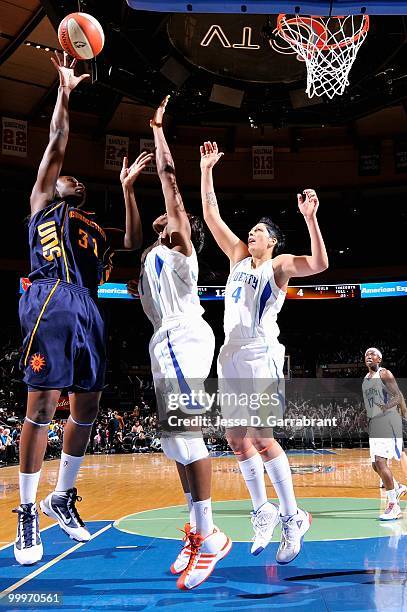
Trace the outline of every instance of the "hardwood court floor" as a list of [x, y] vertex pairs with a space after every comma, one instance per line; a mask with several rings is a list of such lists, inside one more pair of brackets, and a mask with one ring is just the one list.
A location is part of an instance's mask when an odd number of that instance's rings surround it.
[[[78, 492], [84, 499], [77, 507], [85, 521], [117, 520], [124, 516], [140, 511], [177, 505], [185, 503], [174, 463], [166, 459], [163, 454], [95, 455], [86, 457], [77, 482]], [[330, 454], [299, 454], [289, 455], [290, 464], [294, 470], [293, 478], [297, 498], [380, 498], [377, 476], [373, 473], [367, 449], [339, 449]], [[219, 501], [249, 499], [246, 487], [233, 457], [213, 458], [213, 479], [212, 500]], [[0, 469], [0, 547], [13, 540], [15, 536], [16, 517], [10, 510], [19, 504], [18, 491], [18, 465]], [[57, 477], [59, 460], [45, 461], [41, 476], [38, 500], [53, 490]], [[394, 476], [403, 482], [402, 472], [398, 463], [393, 461]], [[41, 514], [41, 528], [53, 524], [51, 520]], [[271, 499], [275, 497], [274, 491], [266, 475], [268, 495]]]

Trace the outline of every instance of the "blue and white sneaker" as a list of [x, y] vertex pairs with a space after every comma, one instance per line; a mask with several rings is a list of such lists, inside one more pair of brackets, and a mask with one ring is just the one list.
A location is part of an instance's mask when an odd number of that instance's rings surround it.
[[267, 546], [272, 539], [275, 527], [279, 524], [279, 517], [278, 508], [273, 504], [269, 502], [265, 502], [256, 512], [252, 512], [251, 520], [254, 531], [253, 543], [251, 549], [251, 554], [256, 555], [260, 554]]
[[55, 519], [63, 531], [72, 539], [81, 542], [89, 541], [91, 536], [87, 529], [78, 512], [74, 503], [82, 501], [81, 497], [77, 495], [77, 489], [73, 488], [63, 492], [53, 492], [40, 502], [40, 506], [43, 513], [49, 517]]
[[282, 526], [281, 541], [276, 556], [277, 563], [281, 564], [285, 564], [289, 563], [295, 559], [301, 551], [302, 543], [305, 534], [311, 526], [312, 518], [311, 514], [301, 509], [298, 509], [297, 514], [286, 518], [280, 517]]
[[43, 555], [43, 547], [40, 535], [39, 526], [38, 511], [35, 503], [22, 504], [11, 512], [18, 514], [18, 522], [16, 539], [14, 543], [14, 555], [17, 562], [21, 565], [31, 565], [41, 560]]

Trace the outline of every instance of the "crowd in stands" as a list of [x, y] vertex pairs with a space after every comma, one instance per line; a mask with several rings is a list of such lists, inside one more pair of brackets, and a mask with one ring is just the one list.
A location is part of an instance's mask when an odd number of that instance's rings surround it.
[[94, 453], [151, 452], [155, 452], [161, 450], [161, 445], [159, 441], [158, 431], [157, 416], [150, 406], [142, 399], [140, 405], [136, 405], [132, 412], [126, 412], [120, 413], [116, 410], [101, 410], [92, 430], [89, 448], [89, 452]]
[[[148, 363], [147, 344], [151, 330], [146, 326], [133, 326], [125, 338], [119, 327], [114, 329], [109, 339], [110, 359], [107, 387], [103, 396], [101, 409], [92, 431], [88, 451], [92, 453], [133, 453], [156, 452], [161, 449], [155, 405], [154, 389]], [[285, 447], [323, 446], [327, 447], [361, 445], [366, 443], [367, 435], [366, 415], [361, 399], [354, 396], [339, 401], [326, 399], [320, 402], [301, 399], [287, 402], [285, 417], [290, 418], [307, 415], [316, 418], [337, 418], [337, 426], [333, 428], [309, 427], [289, 427], [275, 433]], [[342, 332], [340, 346], [333, 331], [325, 330], [316, 342], [315, 337], [308, 338], [302, 333], [302, 343], [298, 342], [298, 351], [292, 348], [296, 342], [295, 334], [283, 339], [290, 348], [292, 377], [339, 377], [354, 378], [358, 390], [360, 381], [366, 372], [361, 348], [371, 344], [372, 334], [363, 332]], [[21, 429], [25, 412], [26, 392], [18, 367], [21, 351], [18, 344], [18, 333], [0, 338], [2, 345], [0, 352], [0, 467], [18, 462], [18, 449]], [[406, 368], [406, 349], [400, 338], [400, 331], [383, 328], [374, 338], [374, 344], [383, 351], [385, 366], [390, 368], [398, 378]], [[57, 410], [56, 417], [49, 428], [46, 458], [59, 457], [62, 447], [64, 425], [69, 414], [67, 410]], [[209, 428], [203, 435], [210, 450], [224, 451], [228, 449], [222, 429]], [[145, 355], [137, 364], [134, 354]]]

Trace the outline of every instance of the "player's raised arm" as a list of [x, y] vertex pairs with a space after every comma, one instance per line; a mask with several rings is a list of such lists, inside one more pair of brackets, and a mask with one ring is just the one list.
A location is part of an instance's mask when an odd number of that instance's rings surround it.
[[69, 115], [68, 108], [70, 93], [84, 79], [89, 78], [88, 73], [77, 77], [74, 72], [76, 60], [71, 60], [65, 52], [61, 55], [55, 52], [56, 58], [51, 59], [59, 75], [59, 85], [57, 99], [50, 126], [49, 142], [40, 164], [35, 185], [34, 185], [30, 200], [32, 215], [46, 207], [53, 199], [55, 195], [56, 184], [63, 163], [69, 132]]
[[121, 244], [117, 245], [116, 249], [133, 250], [140, 248], [142, 244], [142, 230], [141, 221], [134, 191], [134, 184], [137, 179], [145, 167], [150, 163], [154, 156], [154, 153], [142, 152], [130, 167], [128, 165], [128, 158], [124, 156], [122, 169], [120, 175], [120, 179], [122, 187], [125, 204], [126, 216], [126, 224], [124, 236]]
[[149, 122], [153, 130], [156, 152], [156, 158], [157, 172], [160, 179], [165, 200], [167, 219], [167, 234], [169, 235], [171, 244], [179, 251], [188, 256], [192, 253], [191, 240], [191, 230], [190, 225], [177, 184], [175, 172], [175, 165], [163, 131], [163, 119], [166, 107], [170, 96], [166, 96], [157, 109], [152, 120]]
[[247, 245], [242, 241], [238, 237], [228, 226], [221, 217], [214, 188], [213, 177], [213, 168], [223, 155], [223, 153], [218, 151], [217, 143], [207, 141], [200, 147], [201, 159], [201, 194], [204, 219], [214, 238], [220, 248], [230, 260], [232, 266], [249, 255]]
[[286, 284], [291, 277], [304, 277], [320, 273], [328, 268], [329, 263], [326, 248], [324, 242], [318, 223], [316, 214], [319, 206], [319, 201], [316, 192], [312, 189], [305, 189], [303, 195], [297, 194], [299, 211], [303, 214], [308, 229], [311, 242], [311, 255], [307, 255], [297, 256], [289, 254], [283, 254], [276, 257], [276, 276], [279, 286]]

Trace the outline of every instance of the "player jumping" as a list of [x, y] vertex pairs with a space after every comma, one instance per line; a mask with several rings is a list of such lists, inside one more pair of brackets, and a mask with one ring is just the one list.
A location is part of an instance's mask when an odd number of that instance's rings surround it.
[[[297, 256], [288, 254], [274, 255], [282, 246], [282, 236], [278, 228], [268, 217], [264, 217], [249, 230], [247, 244], [240, 240], [225, 223], [220, 214], [214, 189], [212, 170], [223, 154], [219, 152], [216, 143], [206, 142], [201, 147], [201, 192], [204, 218], [218, 245], [230, 261], [230, 272], [225, 291], [225, 341], [218, 358], [219, 387], [222, 392], [238, 394], [250, 387], [254, 392], [268, 390], [272, 381], [279, 394], [283, 377], [284, 347], [278, 341], [279, 330], [276, 319], [285, 299], [288, 282], [291, 277], [304, 277], [322, 272], [328, 265], [328, 258], [316, 215], [319, 204], [315, 191], [311, 189], [304, 190], [304, 196], [298, 194], [298, 206], [307, 226], [311, 241], [311, 255]], [[251, 551], [255, 556], [265, 549], [272, 537], [274, 529], [280, 520], [282, 524], [281, 542], [276, 557], [278, 563], [289, 563], [299, 554], [303, 536], [310, 527], [311, 515], [297, 507], [289, 463], [283, 449], [273, 437], [270, 429], [253, 428], [248, 432], [245, 426], [226, 429], [226, 435], [228, 442], [236, 456], [253, 503], [252, 522], [255, 534]], [[279, 510], [267, 500], [264, 475], [265, 468], [280, 501]], [[245, 388], [241, 389], [240, 384], [243, 378]]]
[[[91, 537], [77, 511], [76, 502], [80, 501], [75, 484], [98, 409], [105, 373], [105, 337], [104, 320], [97, 301], [97, 286], [105, 280], [111, 269], [112, 248], [133, 250], [139, 246], [136, 223], [137, 209], [134, 201], [126, 200], [126, 232], [104, 230], [96, 221], [93, 214], [82, 209], [86, 196], [85, 186], [72, 176], [60, 176], [69, 134], [69, 120], [68, 105], [71, 92], [90, 75], [74, 76], [75, 61], [57, 55], [52, 60], [59, 76], [58, 95], [50, 127], [49, 142], [42, 159], [30, 201], [29, 241], [31, 261], [30, 287], [20, 300], [19, 311], [24, 341], [21, 364], [28, 389], [27, 411], [20, 440], [20, 506], [14, 510], [18, 516], [17, 534], [14, 546], [15, 559], [22, 565], [29, 565], [41, 560], [43, 553], [36, 503], [36, 497], [49, 429], [62, 388], [70, 391], [70, 415], [64, 429], [63, 448], [55, 490], [39, 503], [43, 512], [56, 520], [65, 533], [77, 541], [87, 541]], [[152, 155], [142, 155], [137, 162], [140, 171]]]
[[399, 501], [401, 496], [407, 492], [407, 487], [396, 482], [387, 461], [394, 458], [399, 461], [403, 452], [402, 425], [402, 415], [406, 416], [407, 411], [403, 396], [392, 373], [387, 369], [380, 366], [382, 359], [382, 354], [379, 349], [373, 347], [366, 350], [365, 355], [365, 361], [368, 371], [363, 381], [362, 389], [364, 402], [369, 420], [369, 444], [372, 467], [382, 480], [387, 493], [387, 505], [385, 511], [379, 518], [383, 521], [394, 520], [402, 517]]
[[196, 252], [202, 250], [204, 235], [203, 224], [200, 218], [187, 214], [176, 181], [174, 163], [162, 129], [162, 123], [166, 105], [168, 101], [168, 96], [161, 104], [150, 123], [154, 134], [157, 168], [165, 200], [166, 212], [154, 221], [153, 228], [160, 238], [143, 253], [138, 290], [144, 311], [153, 325], [154, 331], [149, 347], [159, 415], [161, 426], [164, 431], [161, 441], [162, 448], [167, 457], [176, 461], [177, 467], [190, 510], [190, 523], [186, 525], [186, 544], [171, 567], [171, 572], [179, 575], [177, 586], [181, 589], [193, 589], [206, 580], [212, 572], [217, 562], [228, 554], [232, 545], [231, 540], [213, 524], [210, 493], [211, 489], [211, 464], [201, 431], [179, 431], [168, 426], [169, 413], [166, 393], [169, 388], [178, 393], [188, 393], [192, 385], [201, 387], [209, 374], [213, 359], [215, 342], [212, 330], [202, 317], [203, 311], [197, 294], [198, 264]]

